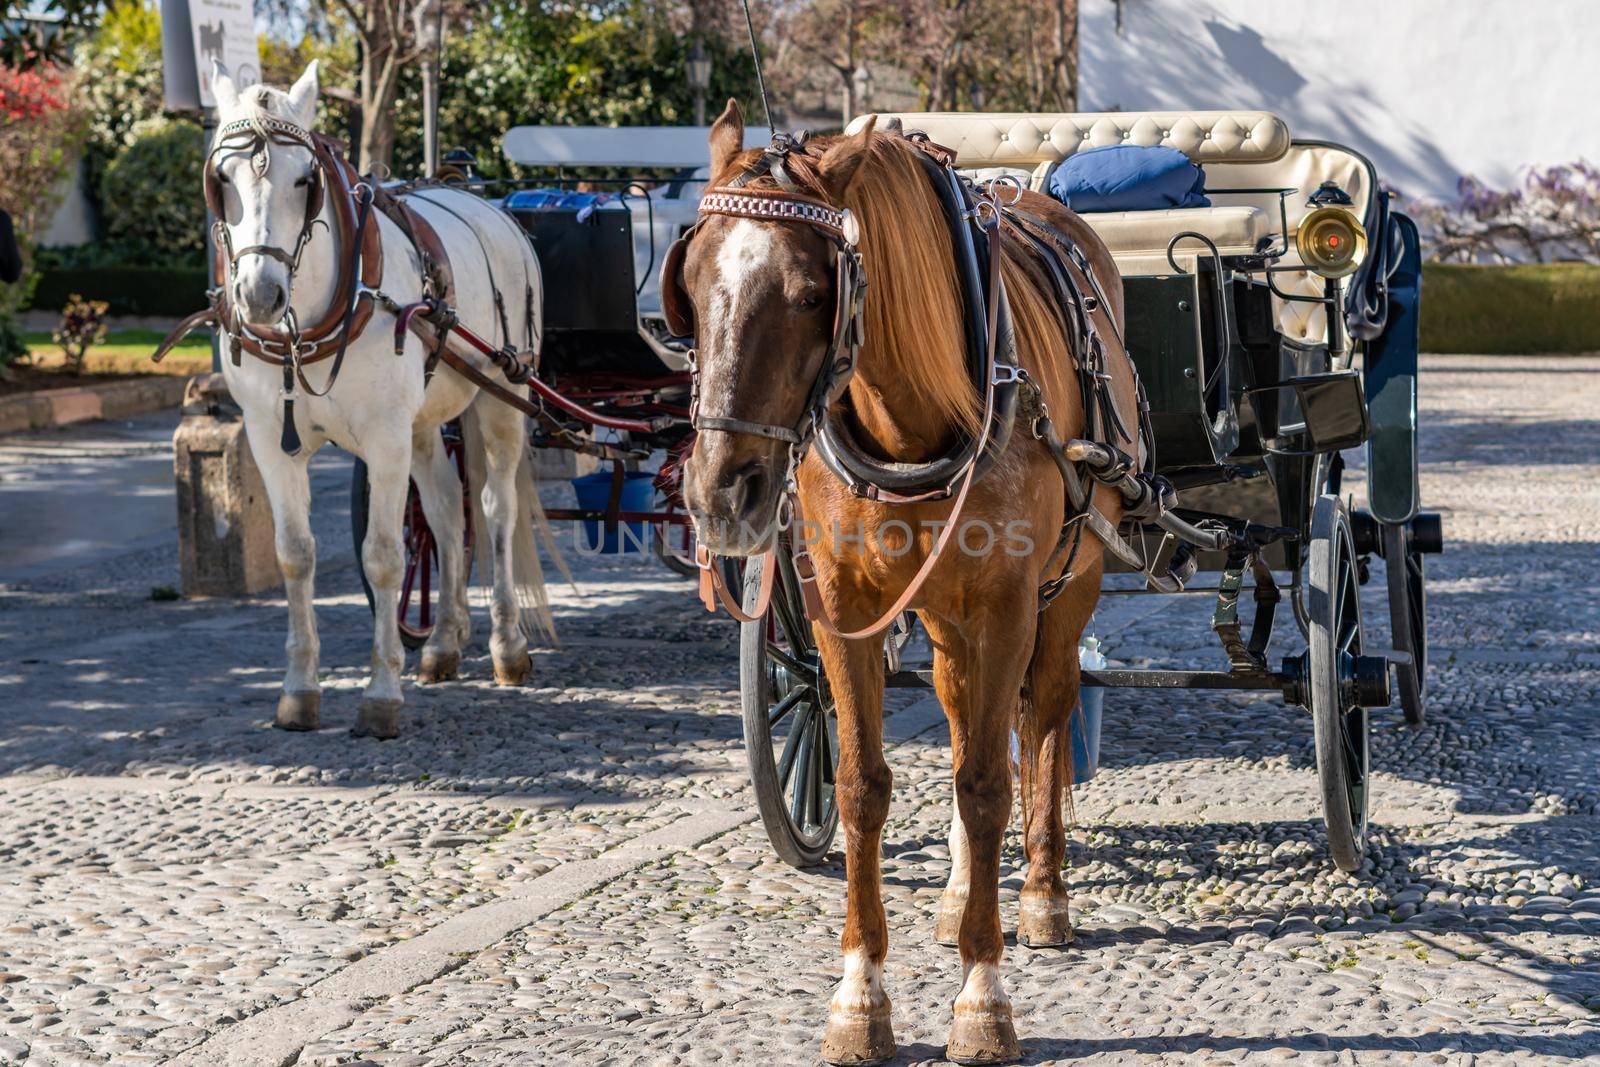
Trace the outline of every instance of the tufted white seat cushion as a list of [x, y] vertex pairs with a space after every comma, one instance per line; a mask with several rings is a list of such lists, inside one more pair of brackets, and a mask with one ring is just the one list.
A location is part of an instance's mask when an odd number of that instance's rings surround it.
[[[1085, 149], [1120, 144], [1175, 147], [1199, 164], [1265, 162], [1281, 158], [1290, 146], [1290, 134], [1283, 120], [1265, 111], [1232, 111], [1072, 113], [967, 113], [961, 112], [881, 113], [879, 123], [899, 117], [907, 130], [922, 130], [935, 142], [955, 150], [959, 167], [1005, 167], [1033, 169]], [[846, 130], [855, 131], [865, 118], [854, 120]]]

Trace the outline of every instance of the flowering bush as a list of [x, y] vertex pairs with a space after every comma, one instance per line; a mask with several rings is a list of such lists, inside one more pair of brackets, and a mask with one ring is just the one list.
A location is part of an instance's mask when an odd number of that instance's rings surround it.
[[1407, 211], [1418, 221], [1430, 259], [1437, 261], [1504, 263], [1579, 260], [1600, 263], [1600, 169], [1583, 161], [1528, 171], [1519, 186], [1504, 190], [1494, 189], [1471, 175], [1459, 179], [1457, 200], [1452, 203], [1420, 202], [1409, 205]]
[[7, 123], [35, 122], [45, 118], [52, 112], [68, 107], [69, 87], [66, 78], [59, 69], [47, 66], [29, 70], [0, 66], [0, 119]]
[[22, 346], [12, 317], [29, 300], [36, 277], [32, 268], [32, 236], [50, 216], [58, 201], [57, 186], [69, 167], [84, 124], [71, 105], [76, 88], [70, 73], [49, 63], [35, 63], [24, 68], [0, 64], [0, 207], [11, 215], [23, 255], [24, 270], [21, 282], [12, 286], [0, 286], [0, 366], [12, 361]]
[[64, 368], [71, 374], [80, 374], [89, 348], [104, 341], [107, 331], [105, 320], [109, 305], [103, 301], [88, 301], [78, 294], [72, 294], [65, 308], [59, 325], [52, 335], [55, 342], [62, 348], [65, 358]]

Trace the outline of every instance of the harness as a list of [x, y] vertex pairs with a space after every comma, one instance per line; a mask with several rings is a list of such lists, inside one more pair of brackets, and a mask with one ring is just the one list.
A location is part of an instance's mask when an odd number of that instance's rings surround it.
[[[1169, 514], [1177, 499], [1169, 483], [1153, 475], [1154, 442], [1141, 383], [1136, 438], [1116, 410], [1106, 366], [1106, 346], [1092, 315], [1110, 304], [1079, 244], [1049, 222], [1020, 208], [1020, 187], [1006, 198], [998, 181], [981, 190], [954, 170], [954, 153], [915, 133], [907, 134], [939, 198], [954, 243], [963, 299], [968, 366], [985, 402], [980, 433], [961, 439], [944, 455], [922, 463], [890, 463], [875, 458], [858, 444], [838, 400], [854, 373], [864, 338], [863, 311], [868, 282], [858, 249], [859, 219], [799, 189], [784, 169], [787, 155], [804, 150], [805, 138], [779, 135], [757, 160], [726, 185], [708, 190], [700, 209], [702, 217], [674, 244], [662, 267], [663, 308], [671, 331], [686, 338], [694, 333], [693, 310], [681, 283], [686, 248], [709, 215], [810, 226], [835, 247], [835, 323], [827, 354], [796, 426], [778, 426], [700, 410], [697, 381], [691, 419], [696, 431], [746, 434], [789, 443], [785, 490], [789, 517], [798, 514], [795, 474], [806, 449], [815, 443], [819, 459], [858, 497], [888, 504], [955, 499], [950, 515], [920, 569], [890, 609], [870, 625], [846, 633], [834, 627], [823, 602], [811, 553], [800, 545], [793, 559], [807, 615], [813, 622], [846, 639], [866, 638], [887, 629], [918, 595], [957, 526], [969, 489], [1004, 455], [1019, 413], [1059, 468], [1065, 488], [1065, 520], [1043, 573], [1062, 572], [1038, 591], [1041, 612], [1066, 587], [1085, 527], [1160, 588], [1181, 588], [1182, 577], [1156, 574], [1153, 562], [1141, 556], [1092, 502], [1092, 481], [1113, 485], [1123, 493], [1126, 519], [1169, 525], [1207, 549], [1220, 546], [1224, 533], [1192, 527]], [[1085, 439], [1064, 442], [1056, 432], [1040, 388], [1018, 364], [1008, 302], [1001, 279], [1004, 233], [1019, 239], [1042, 267], [1071, 327], [1073, 360], [1085, 409]], [[702, 599], [710, 610], [718, 602], [739, 621], [753, 621], [765, 613], [776, 568], [769, 549], [754, 610], [747, 613], [729, 592], [708, 550], [698, 548]], [[750, 189], [752, 180], [770, 176], [778, 188]]]
[[[445, 247], [431, 224], [404, 200], [423, 183], [391, 188], [358, 177], [333, 140], [278, 117], [259, 114], [221, 126], [204, 168], [205, 199], [214, 217], [215, 287], [208, 292], [209, 307], [186, 317], [158, 347], [151, 360], [158, 363], [187, 333], [210, 322], [227, 334], [231, 361], [238, 367], [244, 354], [283, 369], [283, 451], [293, 456], [303, 447], [293, 417], [296, 386], [313, 396], [326, 396], [336, 384], [349, 344], [361, 336], [378, 305], [396, 316], [395, 352], [401, 354], [407, 331], [417, 333], [430, 348], [424, 371], [428, 381], [441, 360], [481, 388], [536, 418], [549, 418], [547, 411], [499, 383], [447, 348], [450, 335], [456, 333], [490, 359], [513, 383], [530, 383], [534, 369], [533, 354], [512, 347], [503, 296], [490, 273], [490, 285], [500, 319], [502, 344], [494, 347], [458, 323], [453, 308], [454, 278]], [[253, 245], [235, 249], [226, 223], [219, 160], [229, 153], [246, 153], [257, 176], [266, 173], [273, 145], [305, 147], [314, 156], [303, 220], [292, 247]], [[238, 263], [251, 255], [268, 256], [296, 271], [316, 228], [331, 229], [321, 216], [327, 207], [341, 253], [334, 294], [323, 317], [306, 327], [288, 310], [278, 328], [251, 327], [241, 320], [231, 298]], [[396, 224], [417, 252], [423, 273], [423, 301], [404, 307], [382, 292], [383, 258], [380, 229], [370, 221], [375, 208]], [[308, 381], [303, 367], [332, 358], [327, 384], [319, 391]], [[534, 343], [532, 280], [525, 287], [530, 349]], [[476, 227], [446, 205], [428, 197], [430, 203], [455, 216], [482, 243]], [[613, 420], [618, 428], [649, 430], [657, 428], [639, 420]]]

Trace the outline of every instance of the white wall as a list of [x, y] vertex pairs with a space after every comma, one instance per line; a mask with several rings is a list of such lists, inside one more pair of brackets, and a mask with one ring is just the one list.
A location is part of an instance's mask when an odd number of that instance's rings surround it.
[[1585, 0], [1124, 0], [1124, 33], [1116, 34], [1114, 0], [1079, 0], [1082, 110], [1261, 108], [1281, 115], [1295, 136], [1344, 142], [1373, 157], [1381, 178], [1409, 197], [1454, 197], [1457, 177], [1468, 173], [1498, 187], [1515, 183], [1524, 167], [1600, 157], [1600, 1]]

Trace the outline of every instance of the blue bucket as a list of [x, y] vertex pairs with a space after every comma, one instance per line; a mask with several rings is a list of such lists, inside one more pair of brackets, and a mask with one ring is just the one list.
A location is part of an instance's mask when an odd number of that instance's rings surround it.
[[[583, 524], [581, 551], [596, 554], [642, 554], [649, 545], [650, 530], [646, 523], [619, 523], [614, 532], [606, 533], [604, 522], [586, 520]], [[603, 471], [571, 479], [579, 510], [604, 512], [610, 499], [612, 476], [610, 471]], [[624, 512], [646, 512], [651, 510], [654, 499], [654, 473], [647, 471], [625, 471], [619, 509]]]
[[[1080, 687], [1080, 700], [1069, 718], [1069, 729], [1072, 757], [1072, 784], [1081, 784], [1093, 778], [1098, 769], [1102, 715], [1105, 691], [1102, 687]], [[1108, 662], [1099, 650], [1097, 638], [1087, 637], [1079, 648], [1080, 664], [1084, 669], [1094, 670], [1103, 669]], [[1020, 759], [1019, 739], [1014, 732], [1010, 738], [1013, 763]]]
[[[1102, 718], [1105, 694], [1104, 688], [1083, 686], [1080, 690], [1080, 701], [1069, 720], [1073, 763], [1072, 780], [1076, 785], [1093, 779], [1098, 769]], [[1079, 650], [1080, 666], [1090, 670], [1104, 669], [1107, 662], [1094, 636], [1085, 639]]]

